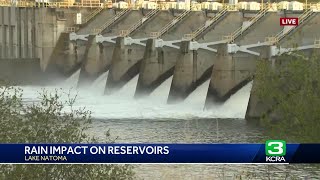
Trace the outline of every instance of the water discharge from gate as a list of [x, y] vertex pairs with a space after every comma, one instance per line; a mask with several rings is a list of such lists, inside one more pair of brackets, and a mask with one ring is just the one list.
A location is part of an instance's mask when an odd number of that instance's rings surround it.
[[[191, 93], [184, 102], [176, 104], [166, 104], [172, 80], [172, 76], [165, 81], [148, 96], [141, 99], [134, 99], [134, 96], [139, 74], [132, 79], [117, 92], [111, 95], [103, 95], [108, 72], [103, 73], [94, 81], [90, 87], [78, 89], [75, 88], [79, 78], [80, 71], [77, 71], [59, 86], [45, 87], [46, 90], [50, 92], [57, 88], [61, 88], [65, 92], [70, 90], [72, 96], [73, 95], [77, 94], [77, 100], [74, 106], [77, 107], [84, 107], [93, 112], [93, 117], [101, 119], [169, 119], [183, 119], [208, 118], [244, 118], [246, 109], [248, 102], [252, 83], [250, 83], [241, 89], [222, 105], [217, 105], [212, 109], [208, 110], [204, 110], [204, 104], [209, 84], [209, 80], [205, 82]], [[36, 98], [35, 91], [41, 92], [42, 91], [40, 87], [33, 87], [23, 87], [25, 96], [29, 99]]]

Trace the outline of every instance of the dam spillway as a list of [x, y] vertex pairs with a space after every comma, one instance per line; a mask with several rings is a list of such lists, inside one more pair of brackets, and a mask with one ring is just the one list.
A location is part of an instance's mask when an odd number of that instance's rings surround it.
[[[313, 53], [319, 50], [320, 33], [317, 29], [320, 19], [319, 9], [306, 9], [302, 11], [290, 11], [276, 10], [270, 7], [265, 7], [255, 11], [244, 11], [226, 6], [218, 10], [160, 9], [97, 9], [84, 8], [80, 9], [9, 7], [0, 7], [0, 64], [1, 77], [5, 77], [14, 82], [23, 84], [52, 83], [56, 81], [65, 79], [80, 69], [78, 86], [90, 86], [101, 74], [108, 73], [105, 83], [105, 94], [112, 94], [118, 91], [132, 79], [138, 77], [134, 94], [136, 98], [149, 95], [167, 79], [172, 77], [167, 103], [174, 103], [183, 101], [199, 86], [205, 82], [210, 81], [206, 97], [206, 107], [209, 108], [217, 102], [223, 103], [233, 94], [253, 79], [256, 68], [256, 61], [262, 59], [273, 60], [277, 55], [290, 51], [294, 47], [299, 50]], [[291, 27], [278, 25], [280, 17], [297, 17], [301, 21], [299, 25]], [[77, 24], [72, 20], [80, 12], [84, 18], [84, 24]], [[250, 116], [258, 116], [254, 107], [247, 110]], [[255, 98], [250, 98], [251, 108], [255, 106]]]

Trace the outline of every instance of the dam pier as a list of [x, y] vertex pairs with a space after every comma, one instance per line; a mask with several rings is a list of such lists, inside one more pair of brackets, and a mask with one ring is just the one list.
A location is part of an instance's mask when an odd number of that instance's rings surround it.
[[[255, 88], [254, 76], [256, 71], [256, 65], [258, 61], [267, 61], [273, 64], [277, 61], [277, 57], [285, 52], [300, 51], [310, 56], [320, 51], [320, 4], [305, 4], [294, 1], [290, 2], [284, 1], [277, 3], [240, 2], [234, 1], [224, 4], [216, 2], [168, 2], [138, 1], [133, 4], [121, 1], [117, 3], [101, 2], [94, 3], [74, 2], [50, 2], [42, 4], [30, 1], [17, 1], [13, 3], [8, 1], [0, 0], [0, 79], [5, 79], [20, 85], [44, 85], [53, 84], [66, 79], [76, 72], [80, 71], [78, 87], [91, 85], [101, 74], [108, 72], [104, 93], [108, 95], [117, 92], [133, 78], [139, 75], [134, 97], [141, 98], [149, 95], [166, 80], [172, 77], [167, 103], [177, 103], [183, 101], [198, 87], [206, 81], [210, 81], [206, 97], [205, 108], [210, 109], [217, 103], [223, 103], [244, 86], [253, 80], [253, 88]], [[246, 115], [247, 119], [260, 117], [266, 109], [261, 104], [254, 93], [251, 93]], [[280, 24], [280, 18], [298, 19], [298, 24], [287, 26]]]

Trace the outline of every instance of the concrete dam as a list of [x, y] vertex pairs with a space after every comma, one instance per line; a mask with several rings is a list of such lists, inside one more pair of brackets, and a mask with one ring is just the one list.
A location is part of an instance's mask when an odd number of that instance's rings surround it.
[[[280, 10], [266, 5], [258, 10], [242, 10], [225, 6], [217, 10], [164, 9], [158, 8], [151, 9], [139, 8], [112, 9], [102, 8], [60, 8], [0, 7], [0, 78], [7, 79], [17, 84], [52, 84], [67, 78], [80, 69], [78, 87], [89, 85], [105, 72], [109, 71], [104, 91], [106, 95], [119, 91], [128, 81], [139, 75], [135, 94], [136, 98], [146, 97], [168, 78], [173, 76], [167, 103], [176, 103], [182, 101], [199, 86], [206, 81], [210, 80], [205, 106], [209, 109], [214, 103], [223, 103], [232, 95], [253, 79], [256, 69], [256, 61], [265, 60], [275, 63], [278, 55], [292, 51], [302, 51], [310, 55], [319, 51], [320, 45], [320, 8], [308, 8], [300, 11]], [[255, 94], [251, 92], [246, 118], [258, 118], [264, 110], [260, 106]], [[279, 20], [285, 17], [294, 17], [299, 19], [299, 26], [281, 26]], [[82, 20], [81, 24], [74, 22], [75, 18], [81, 12]]]

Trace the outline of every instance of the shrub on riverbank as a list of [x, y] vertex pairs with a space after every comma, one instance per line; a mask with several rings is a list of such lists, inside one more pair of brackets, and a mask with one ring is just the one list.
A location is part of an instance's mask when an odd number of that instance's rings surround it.
[[320, 58], [318, 57], [307, 58], [301, 55], [291, 54], [293, 55], [285, 55], [277, 59], [278, 62], [273, 69], [268, 61], [260, 61], [257, 68], [257, 72], [255, 80], [257, 81], [257, 93], [259, 98], [266, 102], [274, 102], [271, 108], [271, 112], [275, 113], [276, 112], [279, 117], [275, 122], [267, 113], [262, 119], [263, 124], [267, 127], [272, 137], [295, 141], [298, 142], [320, 142], [320, 120], [319, 122], [320, 113]]
[[[17, 88], [2, 86], [0, 89], [0, 143], [86, 143], [95, 142], [97, 140], [85, 134], [91, 122], [90, 112], [83, 109], [74, 109], [72, 106], [76, 98], [70, 98], [66, 101], [61, 100], [59, 93], [50, 94], [45, 91], [41, 96], [39, 102], [33, 103], [27, 103], [22, 101], [22, 91]], [[0, 165], [0, 179], [88, 179], [131, 179], [133, 176], [132, 166], [128, 165]], [[66, 108], [68, 109], [66, 113]]]

